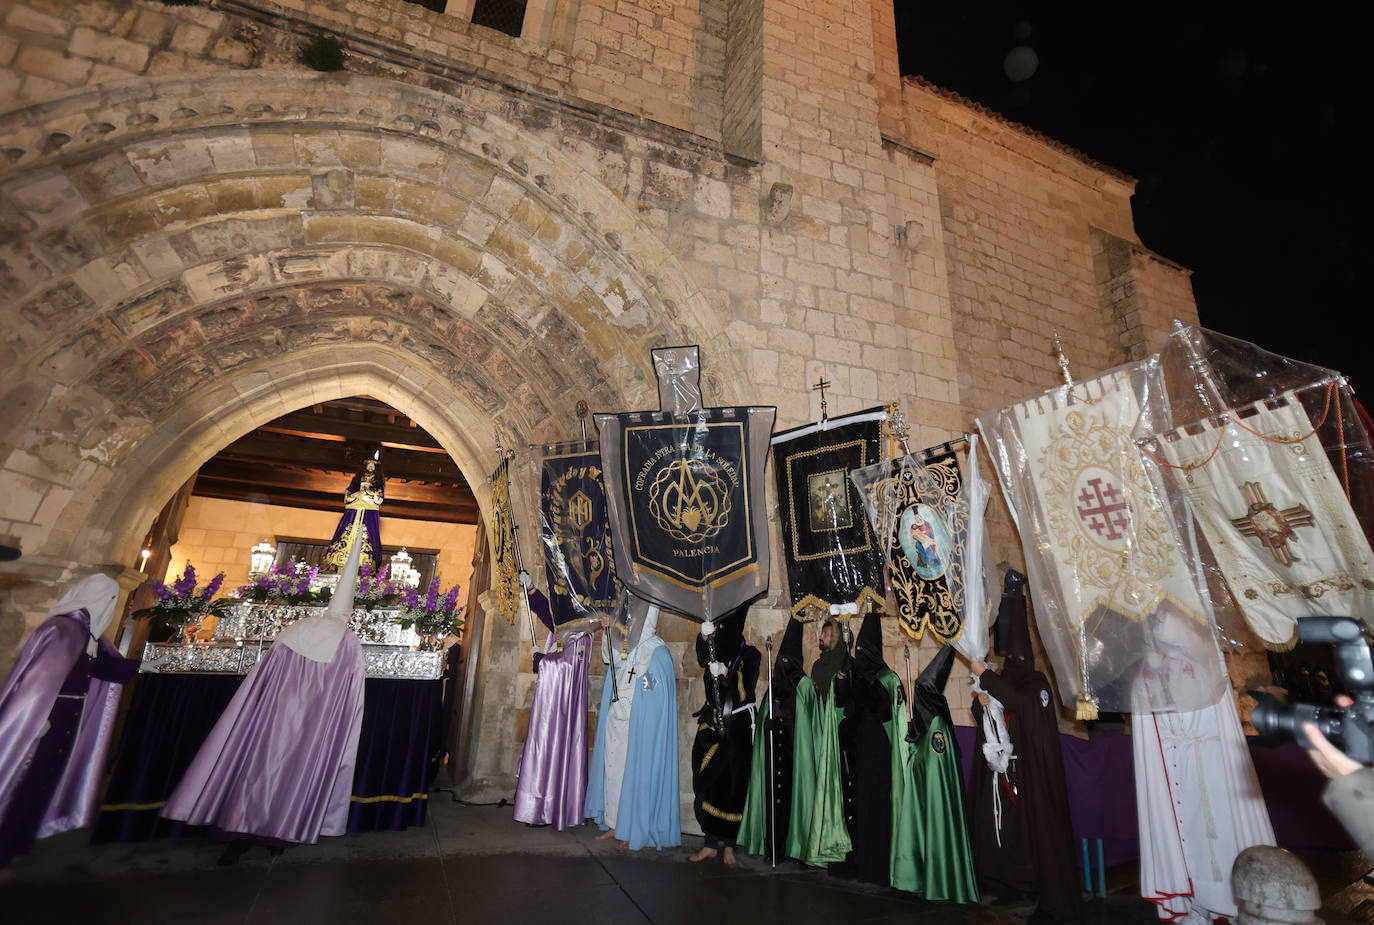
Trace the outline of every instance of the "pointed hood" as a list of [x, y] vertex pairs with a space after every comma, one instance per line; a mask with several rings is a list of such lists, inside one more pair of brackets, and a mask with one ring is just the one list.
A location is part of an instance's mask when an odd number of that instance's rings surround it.
[[528, 600], [530, 611], [551, 633], [555, 628], [551, 608], [547, 597], [535, 587], [528, 591]]
[[735, 662], [745, 644], [744, 628], [748, 611], [753, 599], [740, 605], [714, 621], [713, 642], [717, 658], [729, 667]]
[[883, 646], [880, 613], [873, 611], [865, 615], [858, 634], [854, 652], [854, 674], [857, 679], [872, 680], [889, 667], [885, 662], [883, 655]]
[[936, 715], [942, 717], [949, 726], [953, 725], [948, 703], [944, 693], [954, 661], [955, 651], [953, 645], [944, 645], [928, 663], [912, 685], [913, 733], [922, 735]]
[[802, 642], [803, 628], [802, 622], [790, 616], [777, 652], [774, 670], [774, 678], [786, 677], [791, 678], [804, 671]]
[[345, 634], [349, 632], [348, 623], [351, 617], [360, 570], [361, 542], [364, 530], [356, 531], [345, 566], [341, 572], [339, 582], [324, 613], [302, 619], [290, 625], [275, 637], [273, 645], [285, 646], [311, 661], [328, 663], [332, 661]]
[[1007, 646], [1006, 657], [1001, 673], [1007, 680], [1013, 680], [1033, 674], [1036, 669], [1028, 622], [1028, 608], [1025, 590], [1026, 576], [1013, 569], [1009, 569], [1005, 577], [1003, 595], [998, 615], [999, 622], [1008, 620]]

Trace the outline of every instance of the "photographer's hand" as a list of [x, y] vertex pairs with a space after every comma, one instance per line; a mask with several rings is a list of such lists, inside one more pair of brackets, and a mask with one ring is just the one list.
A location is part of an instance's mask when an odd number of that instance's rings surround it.
[[1364, 767], [1360, 763], [1351, 758], [1327, 740], [1314, 723], [1302, 723], [1302, 729], [1312, 747], [1308, 751], [1314, 763], [1325, 776], [1332, 779], [1349, 774]]

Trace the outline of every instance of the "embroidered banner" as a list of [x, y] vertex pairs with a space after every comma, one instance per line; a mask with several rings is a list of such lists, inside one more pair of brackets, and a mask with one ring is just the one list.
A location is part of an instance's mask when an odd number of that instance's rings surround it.
[[901, 628], [911, 638], [919, 641], [928, 628], [942, 644], [955, 642], [961, 634], [964, 597], [963, 565], [968, 551], [969, 505], [961, 496], [961, 480], [958, 459], [951, 451], [930, 458], [923, 464], [909, 456], [887, 461], [855, 471], [851, 477], [863, 495], [871, 523], [884, 549]]
[[544, 546], [550, 605], [555, 625], [616, 610], [618, 594], [599, 447], [595, 441], [578, 441], [541, 446], [541, 534]]
[[863, 509], [862, 496], [849, 480], [850, 471], [870, 465], [879, 459], [881, 425], [887, 414], [881, 409], [869, 410], [778, 434], [772, 439], [782, 529], [793, 614], [805, 620], [829, 615], [832, 605], [857, 605], [857, 612], [883, 608], [886, 594], [882, 553]]
[[763, 473], [775, 408], [707, 408], [683, 415], [659, 413], [596, 414], [618, 579], [638, 595], [675, 611], [708, 620], [730, 610], [768, 588], [769, 550], [763, 487]]
[[518, 610], [519, 581], [518, 574], [518, 564], [513, 526], [513, 517], [509, 489], [509, 459], [502, 459], [491, 476], [493, 507], [492, 527], [490, 539], [493, 559], [493, 580], [501, 612], [506, 616], [508, 623], [513, 623]]
[[1197, 639], [1210, 639], [1211, 626], [1164, 505], [1149, 479], [1131, 435], [1140, 413], [1138, 394], [1154, 359], [1058, 389], [979, 419], [1025, 551], [1037, 624], [1066, 703], [1077, 703], [1080, 718], [1094, 718], [1097, 708], [1127, 712], [1197, 709], [1215, 702], [1222, 685], [1218, 666], [1208, 661], [1206, 682], [1185, 687], [1147, 683], [1143, 672], [1152, 655], [1169, 656], [1173, 646], [1191, 647]]
[[1216, 419], [1173, 431], [1157, 444], [1167, 462], [1162, 471], [1175, 481], [1202, 528], [1217, 563], [1249, 625], [1270, 649], [1287, 650], [1297, 643], [1296, 617], [1351, 614], [1369, 621], [1374, 605], [1374, 554], [1302, 404], [1290, 393], [1273, 401], [1259, 403]]

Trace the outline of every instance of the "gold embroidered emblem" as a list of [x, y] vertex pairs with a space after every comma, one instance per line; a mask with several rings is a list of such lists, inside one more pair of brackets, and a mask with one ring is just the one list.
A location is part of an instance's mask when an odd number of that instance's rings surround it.
[[1305, 505], [1299, 504], [1280, 511], [1267, 497], [1260, 482], [1245, 482], [1241, 490], [1248, 505], [1247, 513], [1241, 517], [1230, 519], [1231, 524], [1243, 535], [1257, 539], [1264, 548], [1268, 549], [1281, 566], [1290, 566], [1302, 560], [1289, 548], [1289, 544], [1298, 542], [1299, 538], [1294, 528], [1316, 526], [1313, 514]]
[[650, 514], [661, 529], [675, 540], [688, 544], [698, 544], [721, 532], [728, 523], [732, 506], [729, 483], [716, 468], [703, 459], [677, 459], [663, 466], [648, 487]]

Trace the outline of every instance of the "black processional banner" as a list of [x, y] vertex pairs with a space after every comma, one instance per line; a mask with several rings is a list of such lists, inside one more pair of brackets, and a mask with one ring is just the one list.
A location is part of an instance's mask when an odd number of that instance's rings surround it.
[[863, 612], [869, 603], [881, 611], [885, 602], [884, 560], [867, 518], [862, 497], [850, 481], [849, 472], [879, 461], [883, 409], [873, 409], [780, 433], [772, 440], [793, 614], [805, 620], [817, 610], [827, 615], [833, 605], [855, 605]]
[[705, 620], [724, 614], [768, 588], [769, 552], [762, 474], [776, 409], [769, 407], [706, 408], [682, 415], [649, 412], [596, 415], [613, 534], [617, 578], [639, 596], [673, 610]]
[[596, 441], [579, 441], [541, 446], [541, 498], [542, 530], [551, 612], [556, 626], [578, 619], [615, 611], [619, 589], [616, 580], [600, 452]]
[[[927, 628], [943, 643], [953, 643], [962, 631], [962, 588], [951, 588], [952, 577], [947, 567], [956, 555], [962, 561], [968, 533], [967, 506], [949, 503], [960, 496], [961, 476], [957, 455], [950, 452], [929, 457], [922, 465], [920, 478], [910, 466], [894, 460], [889, 489], [897, 502], [888, 552], [890, 576], [897, 604], [899, 623], [910, 638], [920, 640]], [[926, 496], [930, 491], [941, 491], [946, 497], [937, 499]], [[954, 523], [946, 513], [954, 512]]]

